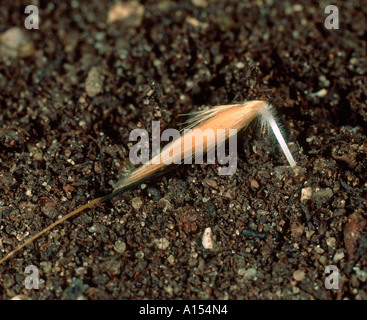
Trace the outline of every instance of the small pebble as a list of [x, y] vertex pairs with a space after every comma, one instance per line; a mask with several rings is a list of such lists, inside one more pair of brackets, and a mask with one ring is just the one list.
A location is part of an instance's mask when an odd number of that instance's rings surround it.
[[121, 253], [125, 251], [126, 249], [126, 244], [124, 242], [120, 241], [116, 241], [114, 246], [114, 250], [119, 253]]
[[[328, 87], [330, 85], [330, 81], [327, 79], [325, 75], [321, 75], [320, 77], [319, 75], [319, 81], [323, 83], [324, 86]], [[325, 90], [327, 94], [327, 90], [326, 89], [323, 89], [319, 91]]]
[[160, 239], [156, 239], [155, 238], [154, 243], [157, 248], [157, 249], [164, 250], [165, 250], [169, 247], [170, 243], [166, 238], [158, 238]]
[[325, 202], [333, 197], [333, 191], [329, 188], [316, 188], [314, 192], [315, 199], [316, 198], [318, 198], [318, 200], [322, 201], [326, 201]]
[[96, 228], [94, 225], [89, 228], [88, 227], [88, 231], [92, 233], [96, 232]]
[[165, 292], [169, 295], [172, 295], [173, 293], [173, 288], [170, 286], [164, 288]]
[[256, 188], [254, 189], [259, 189], [260, 186], [258, 182], [254, 179], [253, 178], [250, 182], [251, 187]]
[[9, 300], [28, 300], [28, 297], [24, 295], [17, 295], [13, 297]]
[[197, 7], [204, 8], [208, 6], [208, 1], [206, 0], [191, 0], [192, 4], [196, 6]]
[[305, 272], [302, 270], [296, 270], [295, 272], [294, 270], [293, 277], [296, 281], [302, 281], [305, 277]]
[[246, 268], [242, 268], [238, 269], [237, 275], [238, 274], [239, 276], [243, 276], [245, 274], [246, 270]]
[[360, 270], [358, 267], [354, 268], [355, 272], [356, 271], [357, 278], [362, 282], [366, 282], [367, 280], [367, 272], [365, 271]]
[[76, 275], [81, 276], [85, 276], [83, 275], [87, 274], [87, 269], [84, 267], [80, 267], [76, 269]]
[[334, 237], [330, 237], [326, 239], [326, 242], [329, 247], [335, 247], [336, 243], [336, 239]]
[[[246, 270], [247, 269], [242, 268], [240, 269], [239, 270], [239, 275], [242, 274], [245, 279], [254, 279], [257, 275], [257, 270], [254, 268], [250, 268]], [[240, 270], [243, 269], [245, 270]]]
[[92, 67], [88, 74], [85, 85], [86, 89], [86, 92], [89, 97], [94, 97], [100, 93], [102, 92], [103, 86], [104, 75], [102, 74], [100, 68], [96, 67]]
[[318, 247], [314, 247], [314, 251], [319, 254], [322, 254], [326, 251], [322, 248]]
[[137, 253], [136, 251], [135, 257], [138, 259], [142, 259], [144, 257], [144, 253], [142, 251], [138, 251]]
[[333, 262], [336, 263], [343, 259], [345, 256], [344, 252], [342, 251], [340, 251], [336, 253], [333, 258]]
[[52, 266], [50, 262], [42, 261], [41, 263], [40, 261], [40, 266], [42, 269], [46, 274], [50, 272], [52, 270]]
[[323, 89], [320, 90], [314, 93], [311, 93], [312, 96], [316, 97], [321, 98], [327, 95], [328, 91], [327, 90], [323, 88]]
[[136, 197], [132, 199], [132, 205], [134, 209], [138, 210], [142, 205], [142, 203], [141, 198]]
[[141, 25], [144, 12], [144, 6], [137, 1], [129, 1], [127, 2], [118, 2], [109, 10], [108, 15], [107, 22], [112, 23], [116, 21], [123, 21], [126, 25], [130, 26], [137, 27]]
[[16, 57], [24, 58], [33, 55], [34, 51], [34, 47], [33, 43], [27, 36], [25, 32], [21, 28], [17, 27], [13, 27], [0, 34], [0, 57], [5, 57], [18, 58]]
[[202, 239], [202, 243], [204, 248], [209, 250], [213, 249], [212, 232], [210, 226], [208, 229], [207, 227], [204, 231]]
[[327, 265], [327, 259], [324, 255], [320, 257], [319, 260], [320, 263], [325, 266]]
[[306, 187], [301, 190], [301, 202], [304, 201], [311, 199], [312, 193], [312, 188], [310, 187]]
[[308, 230], [307, 229], [306, 234], [307, 239], [310, 239], [315, 232], [314, 230]]
[[205, 179], [203, 182], [204, 185], [206, 185], [211, 188], [216, 189], [218, 188], [218, 186], [217, 182], [213, 179]]
[[173, 255], [171, 254], [167, 259], [168, 262], [172, 265], [174, 265], [175, 260]]

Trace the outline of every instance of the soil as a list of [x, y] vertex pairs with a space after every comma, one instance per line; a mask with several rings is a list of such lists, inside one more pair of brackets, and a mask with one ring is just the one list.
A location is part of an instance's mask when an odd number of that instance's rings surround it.
[[[264, 98], [274, 104], [298, 166], [295, 171], [287, 167], [285, 158], [273, 140], [252, 127], [238, 142], [238, 167], [235, 174], [226, 177], [218, 174], [218, 165], [184, 165], [142, 184], [119, 197], [92, 208], [50, 231], [0, 266], [0, 299], [367, 299], [367, 194], [367, 108], [366, 72], [367, 6], [360, 1], [333, 1], [339, 10], [339, 29], [327, 29], [325, 25], [327, 1], [213, 1], [205, 0], [128, 2], [123, 12], [113, 11], [114, 1], [32, 1], [39, 9], [39, 29], [27, 30], [24, 26], [26, 1], [14, 0], [0, 4], [0, 34], [12, 27], [19, 27], [23, 32], [25, 47], [12, 57], [3, 52], [0, 64], [0, 222], [0, 253], [2, 257], [33, 235], [72, 210], [94, 198], [111, 192], [120, 172], [133, 169], [129, 163], [130, 133], [135, 127], [151, 131], [152, 121], [161, 121], [161, 128], [182, 128], [180, 114], [198, 110], [202, 107]], [[35, 265], [39, 272], [39, 290], [25, 288], [25, 267]], [[325, 282], [331, 274], [324, 271], [328, 265], [335, 265], [340, 273], [332, 289], [326, 289]], [[203, 248], [202, 237], [206, 228], [211, 228], [214, 248]]]

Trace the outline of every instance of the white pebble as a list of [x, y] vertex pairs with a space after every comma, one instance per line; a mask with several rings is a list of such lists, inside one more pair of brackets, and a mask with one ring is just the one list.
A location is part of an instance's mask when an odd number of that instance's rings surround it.
[[345, 255], [344, 256], [344, 252], [340, 251], [339, 251], [334, 255], [333, 260], [333, 262], [336, 263], [343, 259]]
[[166, 250], [169, 246], [170, 245], [169, 240], [168, 240], [165, 238], [158, 238], [160, 239], [155, 239], [154, 242], [157, 248], [161, 250]]
[[204, 230], [204, 233], [202, 239], [202, 243], [204, 248], [209, 250], [213, 249], [212, 232], [210, 227]]
[[296, 281], [302, 281], [305, 277], [305, 272], [302, 270], [296, 270], [295, 272], [294, 270], [293, 277]]
[[328, 92], [327, 90], [323, 88], [323, 89], [320, 90], [316, 92], [311, 94], [312, 95], [316, 97], [322, 98], [322, 97], [326, 96]]
[[304, 201], [310, 199], [312, 195], [312, 188], [310, 187], [306, 187], [301, 190], [301, 201]]

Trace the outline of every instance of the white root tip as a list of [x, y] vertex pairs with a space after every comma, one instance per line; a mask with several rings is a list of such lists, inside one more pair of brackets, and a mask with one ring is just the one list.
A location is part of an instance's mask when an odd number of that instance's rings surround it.
[[286, 143], [276, 122], [273, 113], [271, 104], [265, 103], [264, 102], [264, 106], [259, 110], [259, 113], [261, 117], [261, 126], [262, 128], [270, 126], [275, 136], [291, 167], [295, 167], [296, 163], [288, 147], [287, 143]]

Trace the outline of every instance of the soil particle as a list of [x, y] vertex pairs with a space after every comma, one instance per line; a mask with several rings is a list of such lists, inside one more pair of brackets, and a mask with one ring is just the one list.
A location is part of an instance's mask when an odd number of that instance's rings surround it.
[[358, 242], [362, 235], [363, 238], [363, 232], [365, 232], [367, 223], [366, 219], [364, 219], [362, 215], [357, 211], [356, 211], [348, 217], [348, 221], [344, 229], [344, 239], [345, 247], [347, 251], [349, 259], [353, 258], [355, 254], [355, 250], [357, 247]]
[[92, 67], [88, 74], [85, 85], [86, 89], [86, 94], [90, 97], [94, 97], [103, 91], [103, 82], [104, 78], [100, 68], [96, 67]]
[[11, 27], [0, 35], [0, 58], [4, 60], [8, 58], [15, 58], [19, 57], [23, 58], [28, 57], [34, 54], [34, 46], [32, 42], [21, 28], [17, 27]]

